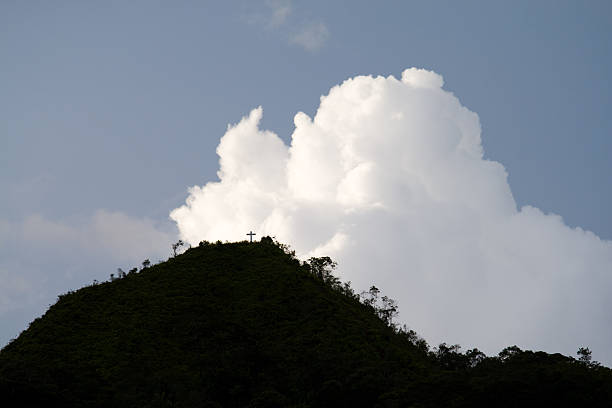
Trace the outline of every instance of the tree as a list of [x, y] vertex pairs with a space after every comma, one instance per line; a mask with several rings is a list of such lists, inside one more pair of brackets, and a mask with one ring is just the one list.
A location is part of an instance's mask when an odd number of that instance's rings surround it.
[[403, 336], [412, 344], [418, 348], [422, 351], [426, 353], [429, 351], [429, 347], [428, 343], [413, 330], [408, 328], [405, 324], [397, 330], [397, 333]]
[[377, 309], [378, 296], [380, 292], [378, 288], [373, 285], [374, 286], [371, 286], [368, 292], [362, 292], [360, 296], [362, 299], [362, 303], [368, 306], [373, 307], [376, 311]]
[[172, 244], [173, 256], [176, 257], [177, 253], [177, 251], [180, 247], [184, 245], [184, 243], [182, 240], [178, 240], [176, 243]]
[[306, 262], [304, 264], [308, 269], [312, 275], [316, 278], [321, 280], [330, 286], [335, 289], [341, 288], [340, 279], [334, 276], [334, 270], [338, 264], [332, 260], [329, 256], [323, 256], [319, 258], [311, 258]]
[[460, 352], [460, 347], [458, 344], [452, 345], [448, 345], [445, 343], [441, 343], [433, 352], [434, 357], [437, 359], [441, 366], [446, 369], [453, 370], [458, 370], [467, 368], [470, 364], [469, 357], [465, 355]]
[[346, 281], [348, 282], [344, 282], [340, 287], [342, 293], [346, 296], [350, 297], [350, 298], [359, 300], [359, 295], [355, 293], [352, 287], [351, 286], [351, 281]]
[[392, 321], [398, 314], [398, 306], [396, 301], [386, 296], [381, 297], [382, 306], [378, 308], [377, 312], [380, 318], [389, 326], [394, 326]]
[[149, 267], [151, 263], [149, 259], [145, 259], [142, 263], [142, 269], [145, 269]]
[[511, 346], [507, 347], [501, 351], [498, 355], [502, 362], [504, 362], [508, 360], [513, 357], [517, 356], [523, 352], [518, 346], [514, 345], [515, 346]]
[[592, 351], [587, 347], [580, 347], [577, 352], [578, 357], [579, 355], [578, 361], [586, 365], [591, 365], [592, 363]]
[[469, 350], [465, 352], [465, 354], [468, 360], [468, 363], [471, 368], [475, 367], [479, 364], [486, 359], [486, 355], [482, 352], [476, 348]]
[[[399, 309], [396, 301], [386, 296], [379, 298], [380, 290], [374, 285], [370, 287], [368, 292], [363, 292], [360, 294], [361, 302], [365, 305], [373, 308], [377, 316], [389, 326], [396, 329], [393, 320], [399, 313]], [[379, 300], [381, 304], [379, 306]]]
[[265, 236], [260, 239], [260, 241], [261, 243], [269, 245], [274, 245], [274, 241], [273, 241], [272, 237], [268, 236]]

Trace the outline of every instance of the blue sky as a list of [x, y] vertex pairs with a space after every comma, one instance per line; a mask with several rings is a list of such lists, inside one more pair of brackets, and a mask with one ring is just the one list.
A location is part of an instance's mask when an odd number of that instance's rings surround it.
[[[135, 250], [132, 258], [116, 248], [60, 250], [61, 238], [83, 240], [85, 230], [101, 234], [101, 225], [127, 225], [122, 216], [138, 220], [140, 231], [160, 231], [159, 239], [168, 238], [167, 254], [177, 231], [167, 214], [185, 201], [188, 187], [217, 179], [218, 159], [215, 150], [229, 123], [236, 123], [258, 105], [264, 109], [261, 127], [274, 131], [288, 144], [298, 110], [314, 116], [321, 96], [349, 77], [365, 74], [399, 77], [404, 68], [419, 67], [444, 75], [445, 89], [454, 93], [463, 105], [480, 116], [485, 157], [504, 164], [516, 203], [561, 215], [567, 225], [590, 230], [603, 239], [612, 240], [611, 137], [612, 7], [608, 1], [419, 2], [401, 1], [222, 2], [202, 1], [159, 2], [29, 2], [5, 1], [0, 6], [0, 188], [0, 225], [1, 287], [4, 283], [0, 330], [1, 344], [18, 334], [32, 317], [40, 314], [59, 292], [69, 290], [95, 279], [103, 280], [118, 266], [143, 259], [148, 250], [156, 258], [164, 256], [160, 244], [139, 246], [126, 239], [124, 251]], [[5, 294], [17, 288], [24, 294], [18, 300]], [[47, 233], [48, 240], [29, 239]]]

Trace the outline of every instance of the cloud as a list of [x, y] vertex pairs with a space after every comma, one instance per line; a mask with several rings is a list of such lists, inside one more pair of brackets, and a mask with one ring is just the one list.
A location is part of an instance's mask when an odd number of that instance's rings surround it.
[[18, 305], [23, 303], [24, 297], [32, 294], [32, 285], [24, 276], [10, 272], [5, 265], [0, 265], [0, 280], [2, 284], [0, 287], [0, 316], [6, 312], [12, 310]]
[[270, 235], [292, 245], [301, 257], [329, 255], [339, 262], [339, 273], [361, 291], [375, 283], [384, 293], [399, 301], [402, 320], [434, 343], [446, 341], [495, 353], [509, 345], [573, 354], [579, 346], [589, 345], [601, 360], [612, 363], [612, 327], [609, 323], [612, 304], [608, 289], [612, 286], [612, 242], [602, 240], [592, 233], [565, 225], [561, 217], [530, 206], [517, 209], [502, 164], [483, 158], [479, 117], [463, 106], [454, 95], [443, 89], [443, 77], [433, 72], [414, 68], [404, 71], [401, 78], [358, 76], [332, 88], [322, 99], [314, 119], [301, 112], [295, 115], [291, 146], [286, 146], [276, 134], [258, 128], [263, 109], [257, 108], [235, 125], [229, 126], [217, 149], [220, 159], [219, 181], [191, 188], [186, 204], [171, 212], [183, 239], [195, 245], [201, 240], [244, 240], [250, 228], [261, 236]]
[[303, 26], [301, 30], [290, 37], [290, 43], [299, 45], [308, 51], [313, 52], [319, 50], [327, 40], [329, 36], [329, 31], [326, 25], [321, 22], [314, 22]]
[[[292, 0], [266, 0], [263, 4], [256, 2], [250, 6], [255, 8], [251, 10], [244, 15], [244, 20], [252, 25], [259, 26], [266, 30], [280, 31], [283, 36], [288, 35], [288, 40], [289, 44], [297, 45], [312, 53], [318, 50], [322, 47], [329, 37], [329, 31], [327, 27], [323, 22], [317, 21], [304, 22], [305, 20], [295, 16], [293, 4]], [[299, 23], [289, 23], [292, 16]]]
[[292, 0], [266, 0], [262, 9], [261, 4], [257, 5], [257, 10], [249, 12], [245, 15], [245, 20], [251, 24], [261, 26], [266, 29], [275, 29], [287, 23], [287, 22], [293, 11]]
[[83, 220], [59, 221], [49, 220], [39, 215], [32, 215], [26, 218], [21, 225], [17, 225], [17, 231], [22, 241], [36, 248], [58, 251], [67, 256], [76, 249], [90, 253], [103, 254], [117, 260], [128, 261], [136, 261], [153, 255], [166, 253], [172, 240], [172, 234], [160, 229], [154, 221], [146, 218], [134, 218], [120, 212], [113, 212], [98, 209], [95, 213]]
[[272, 28], [284, 24], [287, 20], [292, 11], [292, 2], [289, 0], [269, 0], [265, 2], [269, 8], [271, 12], [268, 25]]

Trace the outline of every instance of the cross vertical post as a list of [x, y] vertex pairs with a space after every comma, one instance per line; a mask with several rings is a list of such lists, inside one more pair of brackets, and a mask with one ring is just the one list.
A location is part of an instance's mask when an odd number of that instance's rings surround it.
[[253, 242], [252, 239], [255, 234], [256, 236], [256, 233], [253, 233], [251, 230], [250, 232], [245, 235], [251, 236], [250, 237], [250, 242]]

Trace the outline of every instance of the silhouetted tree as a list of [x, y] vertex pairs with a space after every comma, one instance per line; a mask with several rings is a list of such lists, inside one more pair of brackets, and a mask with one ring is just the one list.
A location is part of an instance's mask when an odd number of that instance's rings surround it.
[[382, 320], [389, 326], [394, 326], [392, 321], [398, 314], [398, 306], [396, 301], [386, 296], [381, 297], [382, 306], [377, 309], [377, 313]]
[[279, 248], [287, 255], [288, 255], [293, 259], [297, 258], [296, 257], [296, 251], [291, 249], [290, 245], [282, 243], [275, 239], [275, 237], [272, 237], [274, 244]]
[[361, 293], [360, 297], [363, 304], [373, 308], [378, 317], [382, 320], [389, 326], [396, 329], [395, 325], [393, 323], [393, 319], [398, 315], [399, 311], [398, 306], [396, 301], [386, 296], [379, 298], [380, 290], [375, 286], [371, 286], [369, 291]]
[[421, 350], [426, 353], [429, 351], [429, 347], [428, 343], [413, 330], [409, 328], [404, 324], [401, 328], [397, 330], [398, 334], [402, 335], [412, 344]]
[[149, 259], [145, 259], [142, 263], [142, 269], [145, 269], [149, 267], [151, 263]]
[[369, 291], [365, 292], [365, 291], [361, 293], [360, 297], [362, 298], [362, 303], [368, 306], [370, 306], [376, 309], [378, 300], [378, 296], [380, 292], [378, 288], [373, 285], [373, 286], [370, 287]]
[[356, 294], [351, 286], [351, 281], [348, 281], [343, 283], [341, 287], [341, 291], [344, 295], [354, 299], [359, 299], [359, 295]]
[[592, 351], [587, 347], [580, 347], [577, 352], [578, 357], [579, 355], [578, 361], [587, 365], [591, 365], [592, 357]]
[[468, 357], [460, 352], [460, 347], [458, 344], [452, 345], [448, 345], [445, 343], [441, 343], [433, 352], [434, 357], [437, 359], [441, 366], [446, 369], [453, 370], [458, 370], [467, 368], [469, 365], [469, 361]]
[[514, 345], [515, 346], [511, 346], [507, 347], [501, 351], [498, 355], [501, 361], [504, 362], [511, 358], [516, 356], [522, 353], [522, 351], [518, 346]]
[[175, 256], [177, 255], [177, 251], [180, 247], [184, 245], [184, 243], [182, 240], [178, 240], [176, 243], [172, 244], [173, 256]]
[[326, 257], [311, 257], [306, 263], [312, 275], [328, 284], [334, 288], [340, 284], [339, 279], [333, 275], [333, 271], [336, 267], [337, 263], [333, 261], [330, 257], [324, 256]]
[[482, 352], [476, 348], [469, 350], [465, 353], [465, 354], [467, 358], [469, 367], [471, 368], [475, 367], [479, 364], [486, 359], [486, 355]]
[[265, 236], [261, 238], [260, 241], [262, 243], [270, 245], [273, 245], [274, 243], [273, 239], [269, 236]]

